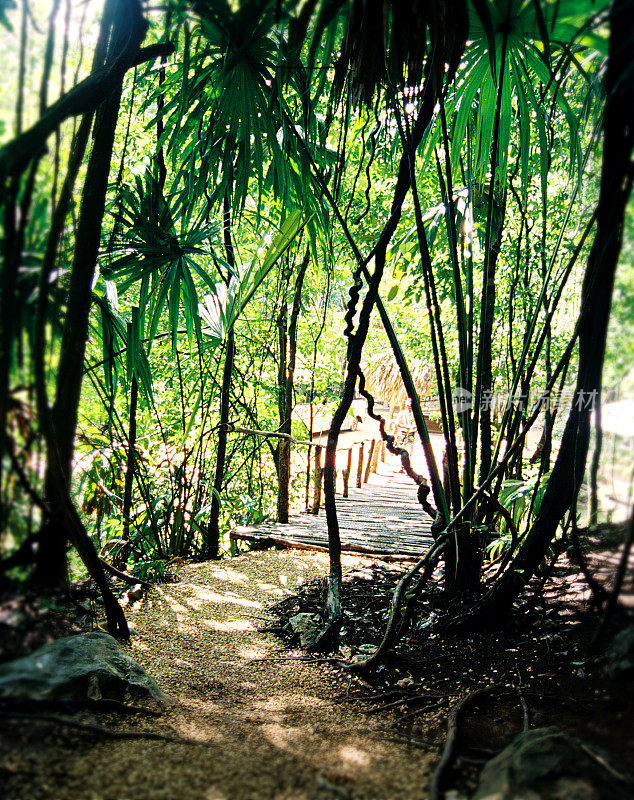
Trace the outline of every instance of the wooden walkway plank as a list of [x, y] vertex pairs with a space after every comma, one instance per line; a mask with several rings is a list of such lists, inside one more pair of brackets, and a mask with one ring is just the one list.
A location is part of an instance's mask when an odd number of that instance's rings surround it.
[[[348, 487], [348, 499], [337, 494], [337, 510], [343, 551], [358, 552], [397, 560], [417, 558], [427, 550], [433, 541], [431, 533], [431, 519], [422, 509], [417, 500], [417, 486], [405, 475], [397, 472], [388, 463], [379, 463], [377, 472], [369, 473], [367, 482], [359, 488]], [[291, 516], [287, 525], [269, 521], [254, 527], [240, 526], [230, 534], [234, 541], [247, 541], [257, 546], [283, 546], [301, 549], [328, 550], [328, 539], [325, 513], [322, 507], [318, 514], [305, 513]]]

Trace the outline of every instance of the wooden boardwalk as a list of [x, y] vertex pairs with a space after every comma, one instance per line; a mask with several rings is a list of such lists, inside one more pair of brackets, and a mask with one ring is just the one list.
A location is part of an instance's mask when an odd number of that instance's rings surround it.
[[[348, 499], [337, 493], [337, 509], [343, 550], [386, 556], [391, 559], [416, 558], [423, 554], [433, 542], [431, 534], [431, 519], [422, 509], [417, 500], [417, 486], [404, 474], [396, 472], [391, 464], [381, 462], [376, 473], [372, 473], [361, 489], [350, 487]], [[325, 513], [323, 503], [318, 515], [308, 513], [292, 516], [287, 524], [270, 522], [254, 527], [239, 527], [230, 535], [233, 540], [251, 542], [262, 547], [281, 546], [315, 550], [327, 550], [328, 543]]]

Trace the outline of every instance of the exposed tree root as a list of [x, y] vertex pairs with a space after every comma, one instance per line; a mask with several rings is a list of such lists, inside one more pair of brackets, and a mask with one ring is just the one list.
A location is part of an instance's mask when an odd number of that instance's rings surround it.
[[12, 711], [0, 711], [0, 720], [28, 720], [36, 722], [43, 722], [62, 726], [71, 729], [115, 740], [151, 740], [179, 744], [194, 745], [207, 747], [211, 746], [210, 743], [170, 736], [150, 731], [136, 731], [114, 730], [94, 723], [80, 722], [69, 717], [60, 715], [31, 713]]
[[38, 700], [17, 700], [9, 698], [5, 698], [0, 701], [0, 710], [4, 712], [37, 713], [41, 711], [57, 711], [69, 713], [74, 713], [81, 710], [88, 710], [105, 713], [115, 712], [125, 714], [142, 714], [154, 717], [162, 716], [163, 712], [141, 706], [128, 704], [112, 699], [103, 698], [99, 699], [86, 698], [82, 699]]
[[445, 701], [441, 699], [434, 702], [413, 710], [399, 717], [390, 727], [393, 728], [420, 715], [437, 709], [441, 707]]
[[379, 703], [367, 709], [365, 709], [363, 713], [369, 715], [381, 712], [404, 705], [413, 705], [425, 703], [430, 699], [434, 699], [436, 695], [424, 696], [419, 695], [417, 696], [405, 696], [391, 702], [384, 704]]
[[[399, 582], [394, 592], [391, 604], [390, 613], [383, 638], [376, 651], [365, 660], [346, 665], [348, 669], [357, 670], [364, 670], [374, 666], [397, 641], [407, 619], [412, 602], [420, 593], [431, 576], [451, 534], [447, 531], [435, 542], [426, 555], [421, 558], [403, 577]], [[401, 601], [412, 581], [422, 569], [423, 573], [415, 589], [407, 599], [405, 607], [401, 610]]]
[[461, 715], [466, 707], [482, 696], [498, 688], [498, 684], [479, 688], [470, 693], [455, 705], [451, 710], [448, 721], [448, 732], [444, 750], [434, 773], [430, 789], [430, 800], [442, 800], [444, 793], [443, 787], [446, 773], [454, 760], [458, 736], [458, 727]]

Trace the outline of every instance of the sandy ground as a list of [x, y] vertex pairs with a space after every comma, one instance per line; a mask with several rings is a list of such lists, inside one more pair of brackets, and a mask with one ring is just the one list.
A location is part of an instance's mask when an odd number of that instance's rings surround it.
[[[333, 674], [325, 667], [275, 659], [280, 646], [279, 638], [256, 630], [266, 624], [265, 606], [288, 595], [304, 580], [327, 573], [327, 555], [272, 551], [246, 554], [233, 560], [184, 566], [179, 582], [156, 587], [129, 617], [133, 630], [132, 653], [175, 702], [165, 717], [157, 720], [142, 718], [108, 720], [119, 727], [148, 729], [205, 743], [201, 746], [150, 741], [113, 741], [75, 738], [75, 750], [68, 743], [52, 742], [47, 759], [34, 759], [33, 770], [23, 785], [24, 794], [11, 794], [13, 800], [48, 798], [65, 800], [325, 800], [332, 797], [359, 800], [425, 799], [435, 756], [387, 739], [379, 716], [366, 716], [346, 695], [348, 679]], [[366, 563], [365, 559], [344, 556], [345, 569]]]

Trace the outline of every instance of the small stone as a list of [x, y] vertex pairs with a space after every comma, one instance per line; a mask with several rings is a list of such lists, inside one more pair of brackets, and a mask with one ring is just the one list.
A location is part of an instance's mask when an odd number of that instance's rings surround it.
[[141, 584], [136, 584], [128, 590], [128, 596], [131, 601], [134, 601], [142, 599], [144, 591]]
[[321, 622], [319, 616], [304, 612], [293, 616], [289, 619], [289, 623], [293, 631], [299, 638], [302, 647], [310, 647], [317, 642], [322, 632]]

